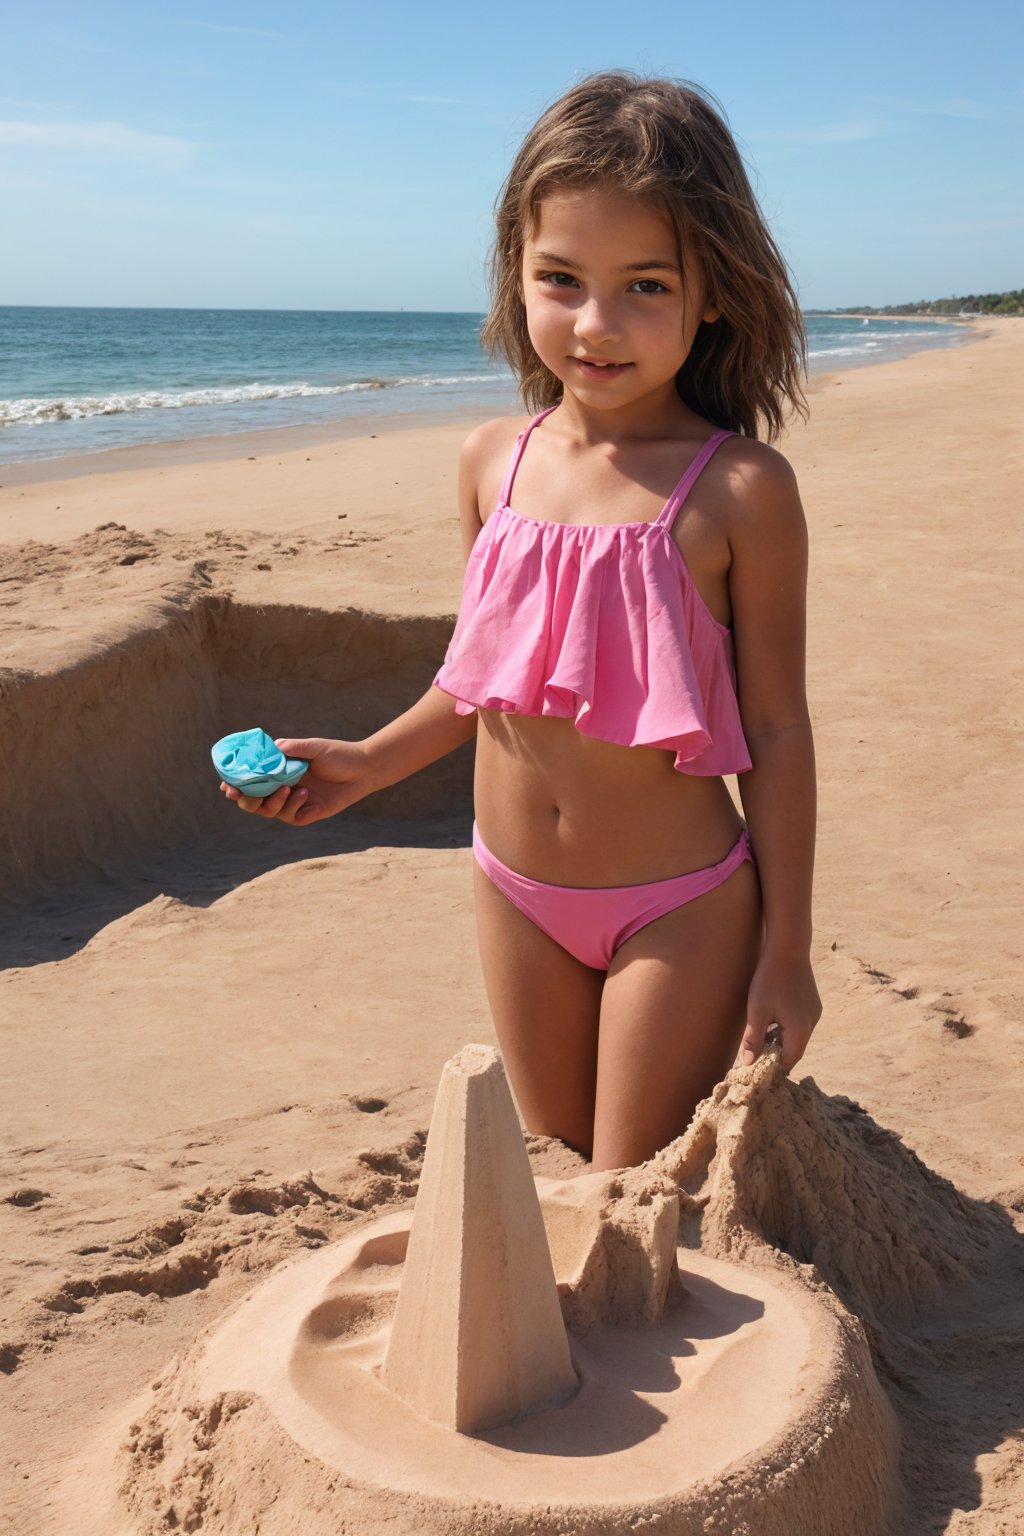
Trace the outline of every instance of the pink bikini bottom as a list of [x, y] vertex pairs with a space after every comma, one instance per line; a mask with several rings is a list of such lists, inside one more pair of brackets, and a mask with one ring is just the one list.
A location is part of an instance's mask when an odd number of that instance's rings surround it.
[[473, 849], [478, 864], [494, 885], [540, 929], [586, 966], [606, 971], [617, 949], [647, 924], [721, 885], [746, 860], [754, 861], [745, 828], [721, 863], [656, 882], [615, 887], [568, 887], [532, 880], [507, 867], [486, 849], [474, 822]]

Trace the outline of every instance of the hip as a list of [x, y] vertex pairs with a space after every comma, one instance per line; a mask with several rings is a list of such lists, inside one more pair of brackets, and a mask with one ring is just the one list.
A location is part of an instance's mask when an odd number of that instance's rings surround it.
[[673, 767], [674, 753], [647, 747], [625, 747], [581, 736], [571, 722], [481, 712], [475, 775], [475, 812], [482, 839], [500, 860], [538, 880], [568, 886], [625, 886], [666, 879], [718, 863], [734, 845], [744, 828], [742, 818], [722, 778], [683, 775]]

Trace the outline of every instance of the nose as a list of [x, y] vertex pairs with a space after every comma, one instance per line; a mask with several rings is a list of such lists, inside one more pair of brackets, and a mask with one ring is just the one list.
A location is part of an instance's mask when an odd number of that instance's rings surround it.
[[576, 313], [575, 331], [580, 340], [592, 347], [620, 339], [621, 325], [613, 301], [592, 293], [584, 299]]

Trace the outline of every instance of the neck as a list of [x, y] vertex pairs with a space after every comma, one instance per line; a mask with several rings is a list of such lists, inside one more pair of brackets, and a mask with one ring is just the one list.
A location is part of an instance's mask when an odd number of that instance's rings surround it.
[[581, 400], [566, 388], [552, 418], [581, 442], [591, 445], [648, 439], [653, 440], [683, 437], [690, 431], [696, 432], [706, 424], [685, 405], [671, 382], [660, 390], [620, 408], [599, 408]]

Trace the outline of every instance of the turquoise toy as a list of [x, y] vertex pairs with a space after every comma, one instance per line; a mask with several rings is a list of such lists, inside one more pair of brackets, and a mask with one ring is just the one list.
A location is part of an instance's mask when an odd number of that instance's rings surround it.
[[230, 734], [217, 741], [211, 750], [213, 763], [222, 780], [249, 797], [265, 798], [280, 788], [297, 784], [310, 766], [307, 760], [286, 757], [264, 730], [257, 728]]

